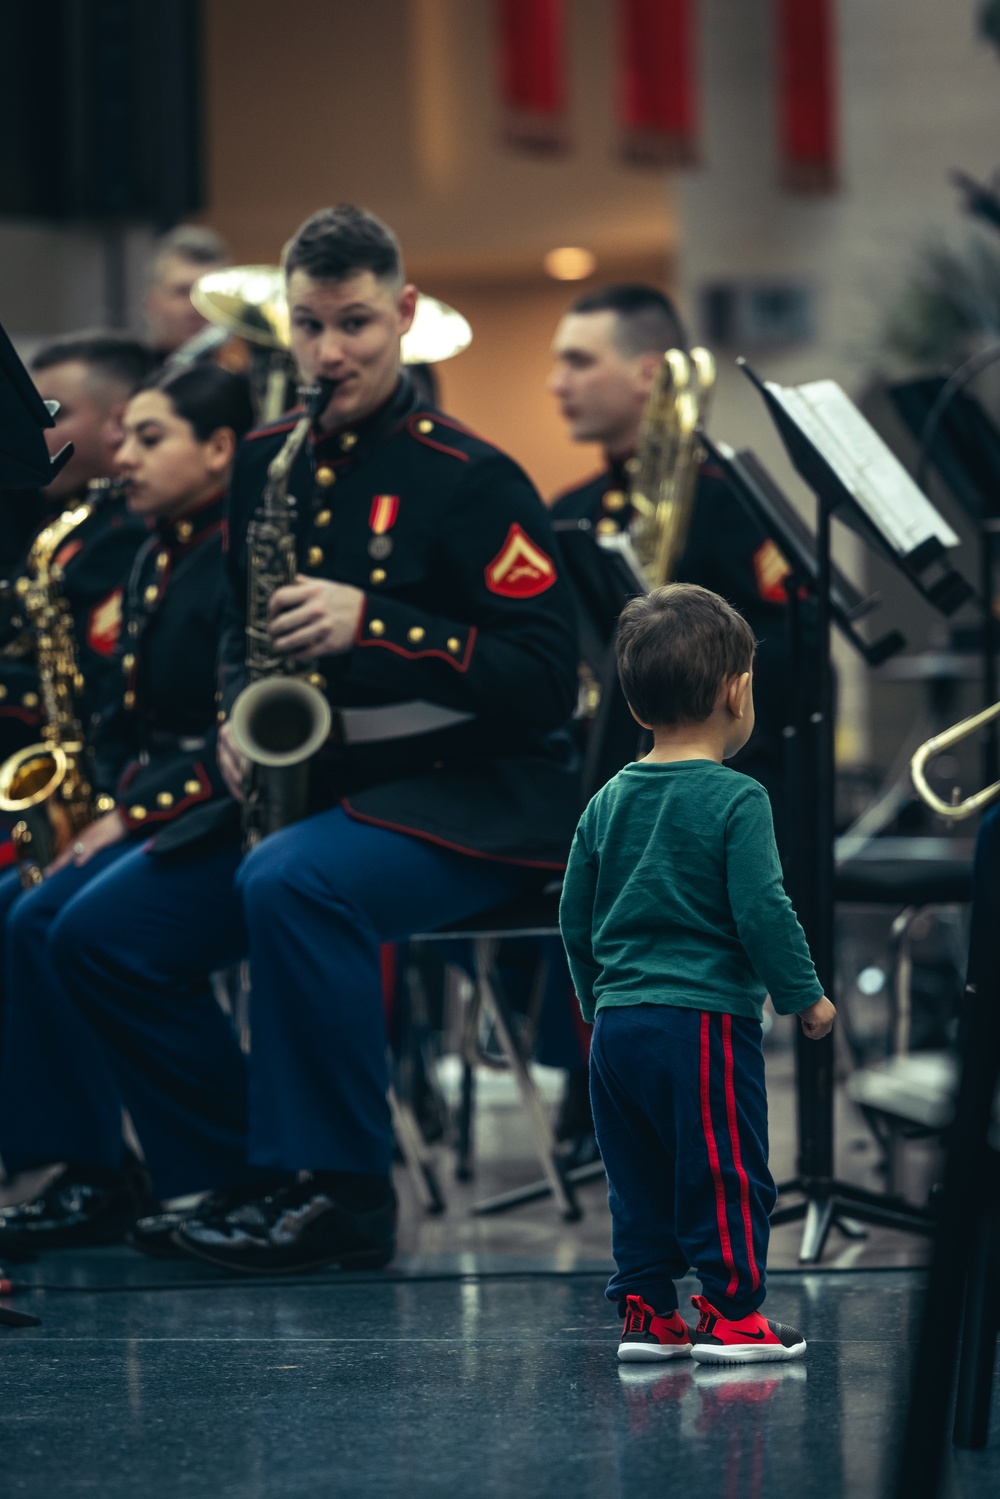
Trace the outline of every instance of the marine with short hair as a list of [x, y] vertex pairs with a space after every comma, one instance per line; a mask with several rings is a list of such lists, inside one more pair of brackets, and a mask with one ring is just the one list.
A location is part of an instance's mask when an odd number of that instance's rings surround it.
[[[333, 709], [335, 732], [312, 766], [311, 815], [266, 837], [242, 860], [238, 818], [221, 805], [196, 808], [142, 848], [127, 854], [67, 906], [51, 928], [49, 949], [67, 995], [104, 1044], [160, 1198], [212, 1188], [221, 1191], [185, 1217], [167, 1214], [133, 1231], [154, 1252], [190, 1253], [237, 1272], [260, 1273], [329, 1264], [378, 1267], [392, 1258], [396, 1239], [380, 946], [479, 912], [537, 887], [564, 863], [579, 804], [575, 749], [565, 730], [576, 696], [577, 633], [547, 514], [528, 478], [509, 457], [418, 398], [400, 367], [400, 344], [417, 302], [392, 231], [363, 209], [343, 207], [316, 213], [295, 235], [286, 257], [292, 349], [305, 375], [330, 381], [330, 394], [292, 470], [298, 576], [271, 596], [272, 647], [313, 675]], [[220, 688], [219, 765], [237, 801], [244, 769], [225, 720], [245, 680], [247, 529], [260, 504], [268, 468], [298, 418], [292, 415], [249, 436], [239, 454], [227, 506], [229, 599]], [[111, 1170], [120, 1159], [120, 1138], [55, 1036], [47, 1060], [73, 1075], [72, 1101], [60, 1118], [67, 1140], [88, 1128], [97, 1160]], [[222, 1035], [210, 974], [248, 955], [251, 967], [251, 1050], [245, 1058], [233, 1033]]]

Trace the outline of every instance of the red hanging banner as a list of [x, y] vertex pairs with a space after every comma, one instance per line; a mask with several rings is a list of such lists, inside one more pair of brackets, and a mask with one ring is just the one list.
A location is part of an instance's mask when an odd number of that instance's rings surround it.
[[623, 133], [622, 154], [633, 164], [655, 167], [686, 167], [697, 163], [698, 95], [695, 58], [696, 24], [695, 0], [619, 0], [620, 50], [620, 108]]
[[504, 116], [504, 135], [509, 143], [522, 148], [546, 151], [563, 149], [566, 145], [565, 21], [563, 0], [496, 0], [497, 24], [500, 48], [500, 79]]
[[779, 96], [779, 145], [783, 185], [791, 191], [803, 193], [829, 193], [838, 187], [838, 138], [836, 41], [833, 0], [776, 0]]

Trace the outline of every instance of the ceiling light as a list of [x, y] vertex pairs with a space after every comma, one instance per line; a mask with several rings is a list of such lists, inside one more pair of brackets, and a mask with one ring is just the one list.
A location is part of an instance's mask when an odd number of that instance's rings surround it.
[[594, 273], [597, 263], [595, 255], [585, 248], [568, 246], [556, 248], [548, 252], [544, 258], [544, 267], [547, 274], [556, 280], [573, 281], [586, 279]]

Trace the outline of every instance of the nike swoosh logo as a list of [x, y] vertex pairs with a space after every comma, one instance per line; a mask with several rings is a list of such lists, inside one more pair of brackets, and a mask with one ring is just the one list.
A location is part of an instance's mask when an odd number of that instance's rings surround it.
[[752, 1340], [763, 1341], [766, 1335], [765, 1331], [759, 1331], [755, 1333], [744, 1332], [739, 1335], [740, 1340]]

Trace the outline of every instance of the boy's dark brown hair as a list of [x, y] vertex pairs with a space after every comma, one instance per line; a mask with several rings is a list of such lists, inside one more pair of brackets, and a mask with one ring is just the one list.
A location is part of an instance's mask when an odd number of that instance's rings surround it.
[[712, 715], [722, 681], [751, 669], [756, 651], [756, 640], [750, 627], [737, 610], [713, 592], [694, 584], [670, 584], [628, 602], [619, 619], [616, 643], [618, 673], [624, 695], [639, 719], [652, 726], [704, 722]]

